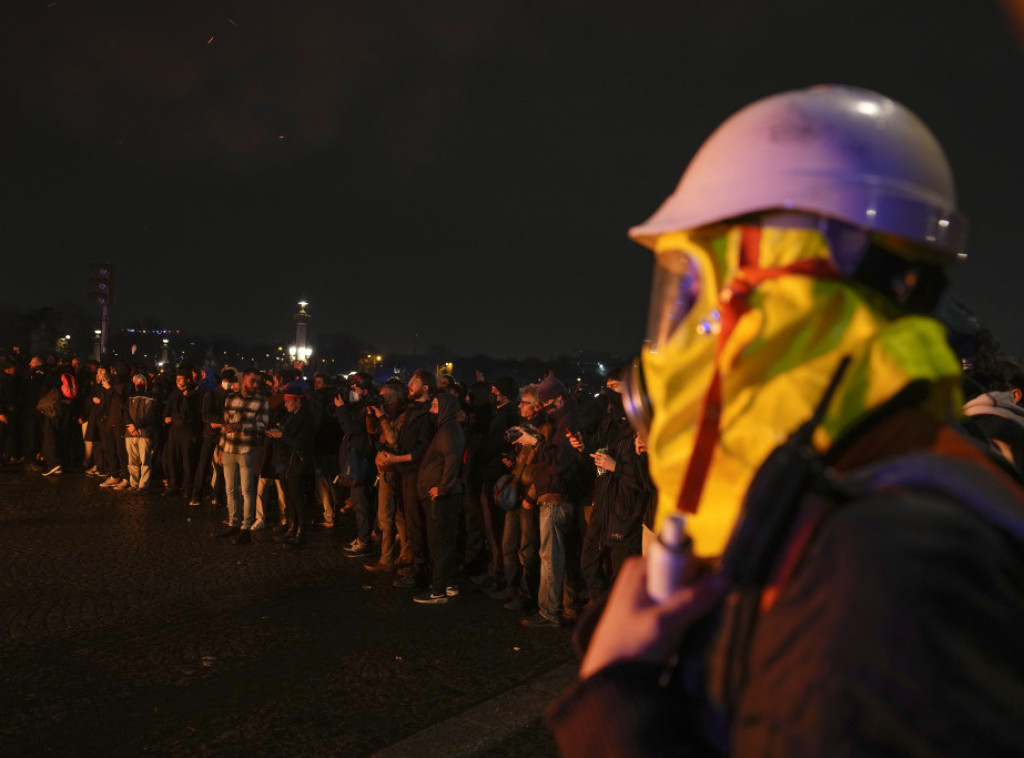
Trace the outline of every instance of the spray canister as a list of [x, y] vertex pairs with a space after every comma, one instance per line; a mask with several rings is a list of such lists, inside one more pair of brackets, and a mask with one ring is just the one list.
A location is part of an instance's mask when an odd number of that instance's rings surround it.
[[647, 560], [647, 594], [655, 603], [662, 603], [683, 586], [689, 555], [690, 538], [685, 534], [686, 519], [680, 514], [673, 514], [665, 518], [657, 540], [652, 543], [648, 551]]

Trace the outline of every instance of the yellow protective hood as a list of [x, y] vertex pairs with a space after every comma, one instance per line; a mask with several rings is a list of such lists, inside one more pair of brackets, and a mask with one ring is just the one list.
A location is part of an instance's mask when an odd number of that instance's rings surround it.
[[802, 229], [722, 226], [663, 235], [657, 239], [655, 254], [683, 251], [701, 267], [701, 287], [694, 307], [663, 344], [641, 356], [653, 414], [648, 441], [651, 474], [659, 493], [656, 529], [664, 517], [680, 508], [691, 513], [687, 527], [699, 556], [720, 555], [730, 535], [751, 480], [770, 452], [811, 416], [842, 358], [852, 359], [814, 437], [814, 446], [822, 452], [866, 413], [888, 401], [913, 381], [927, 380], [933, 388], [925, 407], [941, 420], [955, 416], [961, 404], [959, 392], [960, 364], [947, 344], [943, 326], [931, 318], [902, 314], [882, 297], [841, 278], [835, 273], [827, 242], [820, 232]]

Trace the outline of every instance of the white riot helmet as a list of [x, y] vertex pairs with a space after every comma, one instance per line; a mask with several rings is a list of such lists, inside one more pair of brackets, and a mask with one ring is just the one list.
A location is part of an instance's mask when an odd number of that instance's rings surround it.
[[967, 224], [958, 211], [952, 173], [940, 144], [925, 124], [906, 108], [876, 92], [847, 86], [819, 86], [766, 97], [736, 112], [709, 137], [692, 160], [674, 192], [648, 221], [629, 230], [633, 239], [651, 248], [662, 233], [696, 228], [749, 215], [773, 211], [794, 211], [836, 220], [894, 242], [893, 249], [909, 246], [939, 263], [953, 262], [962, 252]]

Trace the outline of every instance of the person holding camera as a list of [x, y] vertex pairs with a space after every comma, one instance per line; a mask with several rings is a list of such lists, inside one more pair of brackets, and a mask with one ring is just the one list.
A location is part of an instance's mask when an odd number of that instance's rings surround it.
[[404, 409], [405, 392], [400, 382], [390, 380], [381, 389], [379, 395], [367, 399], [366, 430], [375, 454], [374, 462], [378, 473], [377, 492], [377, 523], [381, 534], [380, 555], [377, 561], [371, 564], [363, 564], [367, 571], [393, 572], [396, 563], [402, 563], [404, 556], [398, 556], [399, 545], [403, 553], [408, 553], [404, 515], [401, 511], [401, 481], [396, 469], [385, 462], [384, 453], [397, 451], [397, 423]]
[[538, 510], [534, 485], [537, 446], [520, 444], [522, 434], [530, 434], [539, 439], [550, 439], [553, 426], [542, 410], [536, 383], [521, 388], [518, 408], [523, 423], [509, 429], [506, 434], [515, 449], [515, 457], [506, 460], [511, 470], [508, 486], [516, 488], [517, 502], [513, 509], [505, 513], [502, 537], [503, 567], [505, 571], [506, 585], [511, 591], [504, 605], [504, 609], [518, 611], [535, 611], [540, 581], [539, 532]]

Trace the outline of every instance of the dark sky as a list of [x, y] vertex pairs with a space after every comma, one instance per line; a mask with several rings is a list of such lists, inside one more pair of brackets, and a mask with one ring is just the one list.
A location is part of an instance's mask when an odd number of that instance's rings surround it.
[[584, 348], [632, 353], [642, 338], [650, 269], [649, 253], [626, 239], [626, 228], [645, 219], [673, 188], [689, 158], [712, 129], [738, 107], [765, 94], [826, 81], [876, 88], [918, 112], [944, 143], [956, 173], [962, 208], [970, 218], [969, 259], [956, 273], [955, 291], [1014, 353], [1024, 353], [1016, 318], [1024, 273], [1022, 194], [1024, 59], [1010, 16], [995, 0], [862, 0], [842, 4], [819, 0], [680, 2], [457, 0], [94, 2], [10, 0], [0, 12], [0, 170], [4, 303], [23, 308], [87, 302], [88, 262], [110, 260], [118, 266], [114, 328], [151, 315], [164, 326], [262, 341], [288, 340], [296, 301], [309, 300], [313, 332], [348, 332], [388, 352], [446, 343], [458, 353], [545, 357]]

